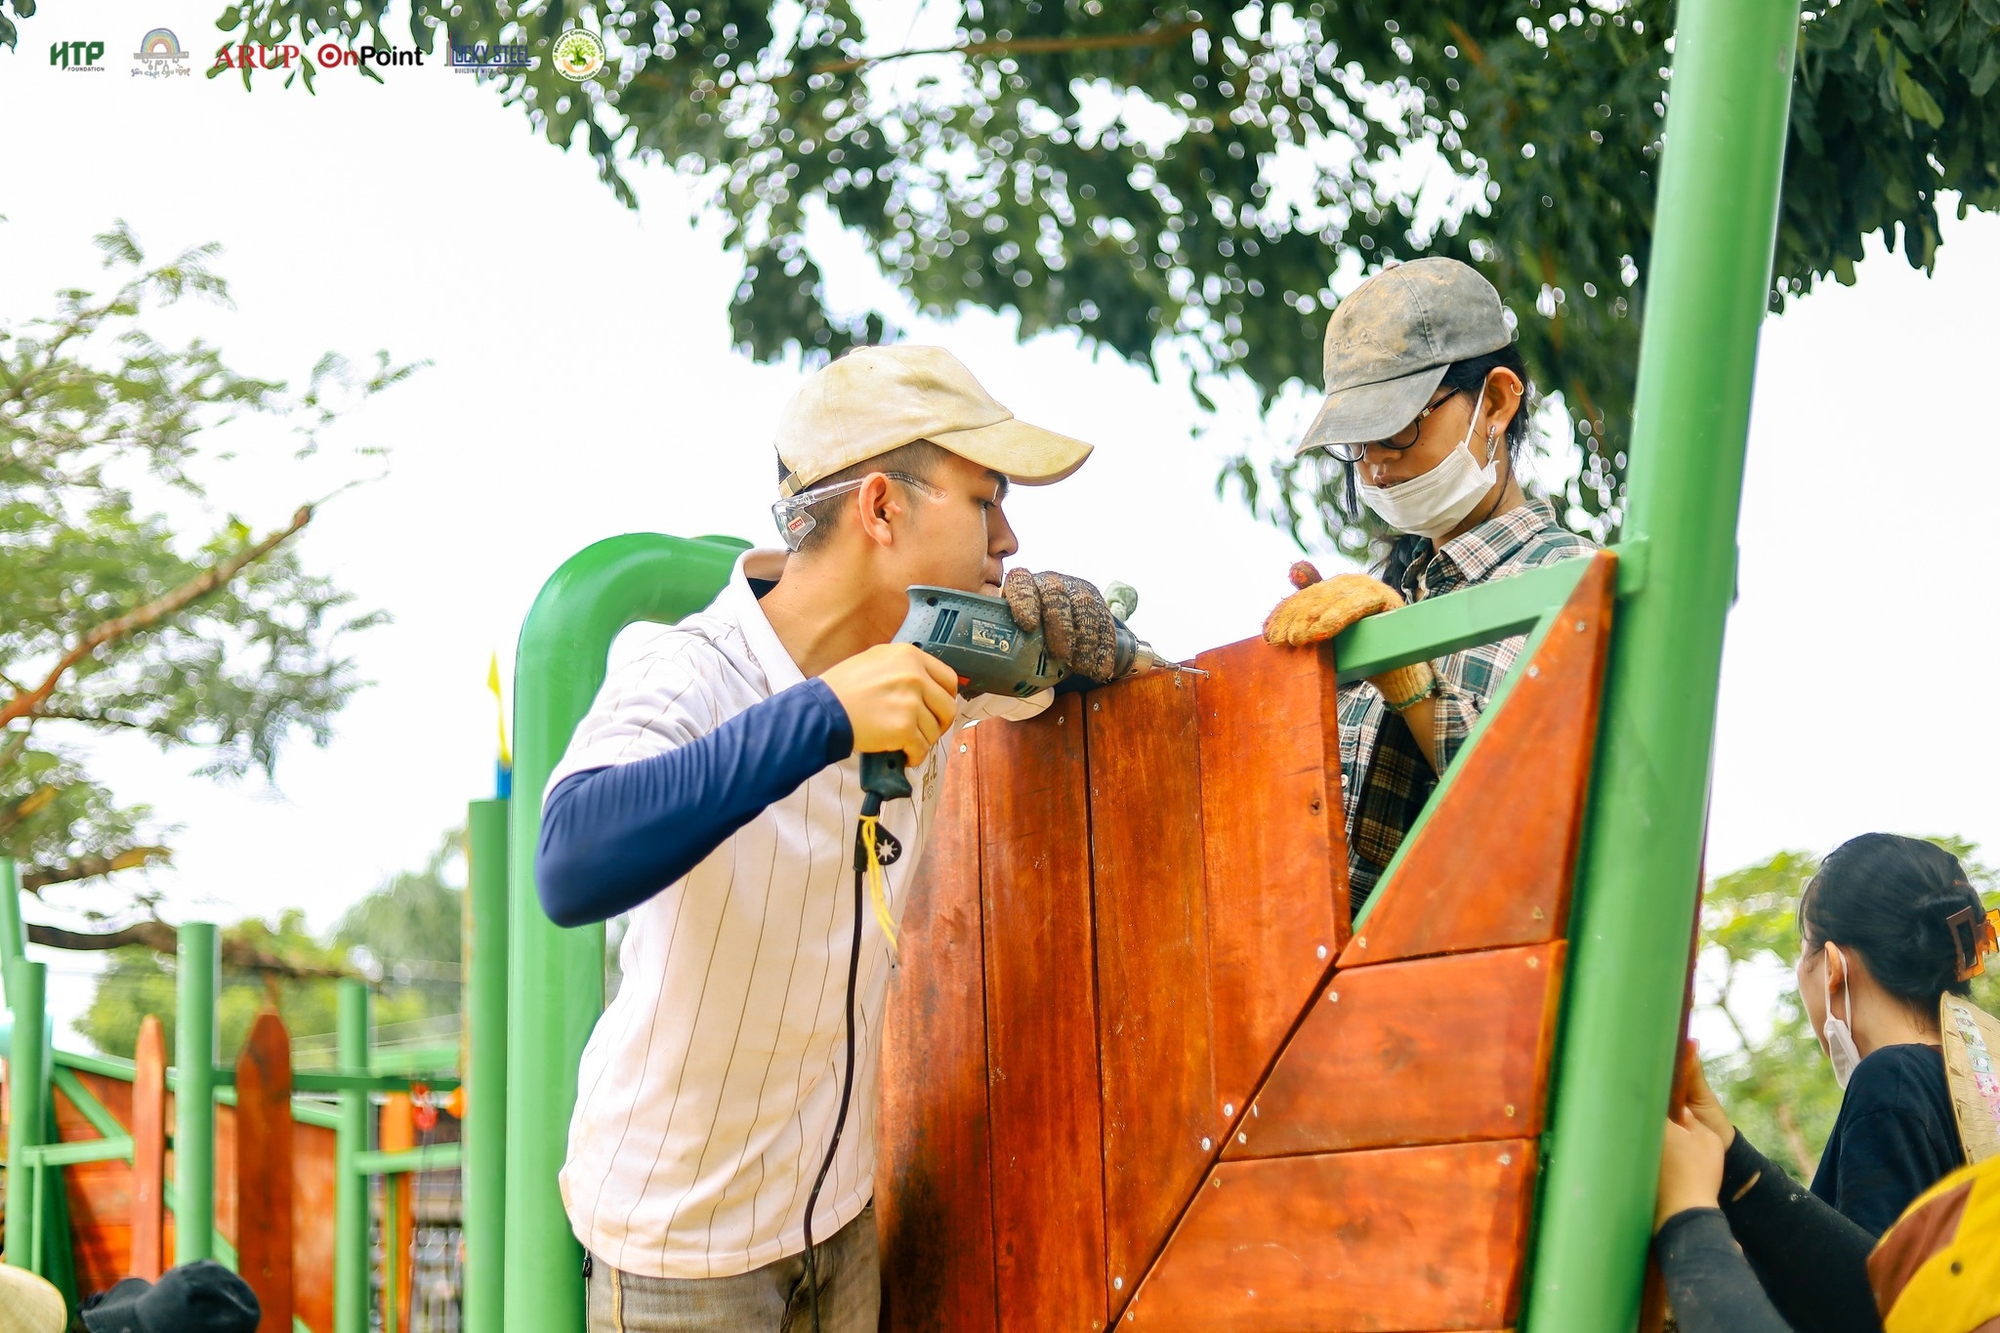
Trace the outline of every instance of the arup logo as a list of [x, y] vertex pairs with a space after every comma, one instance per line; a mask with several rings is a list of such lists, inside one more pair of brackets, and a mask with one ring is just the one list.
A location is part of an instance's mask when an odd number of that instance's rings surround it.
[[604, 67], [606, 53], [602, 41], [592, 33], [579, 29], [568, 29], [557, 38], [552, 51], [553, 62], [560, 75], [580, 83], [593, 77]]
[[224, 46], [217, 54], [214, 64], [214, 68], [255, 69], [288, 69], [302, 58], [301, 48], [295, 45], [286, 45], [266, 47], [259, 45]]
[[72, 42], [56, 42], [51, 45], [49, 63], [53, 66], [59, 66], [67, 72], [104, 72], [105, 67], [99, 63], [105, 51], [105, 43], [98, 41], [76, 41]]
[[162, 28], [149, 31], [142, 40], [140, 50], [134, 54], [135, 64], [131, 72], [134, 77], [167, 78], [178, 76], [191, 76], [192, 71], [188, 61], [188, 53], [181, 48], [174, 33]]
[[531, 69], [534, 63], [527, 44], [496, 44], [451, 42], [450, 47], [452, 71], [477, 74]]

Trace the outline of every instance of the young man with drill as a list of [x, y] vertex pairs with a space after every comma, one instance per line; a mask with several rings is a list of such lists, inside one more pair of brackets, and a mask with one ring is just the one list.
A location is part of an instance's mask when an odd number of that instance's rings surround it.
[[[955, 722], [972, 716], [1032, 716], [1048, 702], [985, 696], [960, 704], [954, 671], [911, 645], [892, 643], [915, 583], [997, 595], [1016, 540], [1001, 507], [1011, 484], [1052, 484], [1083, 464], [1090, 446], [1013, 419], [950, 354], [931, 347], [861, 348], [813, 375], [785, 410], [777, 435], [782, 497], [775, 511], [791, 551], [748, 551], [712, 607], [665, 632], [645, 655], [607, 680], [550, 780], [536, 878], [545, 910], [563, 926], [634, 913], [621, 949], [622, 989], [598, 1022], [582, 1059], [561, 1195], [587, 1255], [589, 1328], [624, 1333], [875, 1333], [879, 1295], [872, 1195], [880, 1031], [892, 947], [872, 918], [863, 933], [855, 906], [861, 753], [903, 754], [914, 796], [883, 807], [875, 848], [888, 871], [887, 914], [898, 917], [931, 820]], [[1110, 624], [1101, 596], [1083, 581], [1014, 571], [1005, 588], [1018, 617], [1040, 620], [1052, 654], [1069, 661]]]

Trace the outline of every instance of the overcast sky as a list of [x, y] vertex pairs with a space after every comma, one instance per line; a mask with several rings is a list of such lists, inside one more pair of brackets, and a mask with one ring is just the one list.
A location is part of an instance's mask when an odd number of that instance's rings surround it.
[[[322, 350], [428, 359], [433, 366], [356, 414], [331, 441], [387, 447], [387, 474], [328, 505], [301, 541], [304, 560], [396, 619], [350, 644], [371, 687], [345, 711], [329, 747], [294, 746], [274, 782], [217, 783], [189, 775], [198, 760], [123, 741], [92, 743], [93, 766], [119, 793], [179, 827], [174, 868], [149, 873], [169, 919], [220, 919], [301, 906], [319, 928], [394, 871], [415, 866], [491, 783], [494, 719], [484, 682], [489, 652], [509, 657], [522, 614], [545, 576], [577, 548], [616, 532], [733, 533], [769, 544], [774, 414], [801, 377], [795, 366], [756, 366], [730, 349], [725, 307], [739, 270], [711, 223], [690, 227], [687, 191], [665, 171], [636, 172], [643, 208], [618, 206], [584, 158], [555, 151], [492, 94], [443, 69], [389, 70], [384, 86], [325, 76], [317, 96], [202, 79], [132, 79], [130, 57], [147, 26], [174, 26], [186, 45], [211, 41], [213, 0], [162, 0], [129, 23], [43, 12], [0, 60], [0, 121], [39, 146], [0, 181], [0, 314], [15, 322], [50, 309], [53, 289], [102, 281], [88, 237], [123, 217], [153, 253], [219, 240], [236, 308], [183, 308], [159, 327], [216, 340], [241, 370], [297, 380]], [[2000, 288], [2000, 221], [1948, 222], [1934, 279], [1875, 249], [1854, 289], [1829, 286], [1765, 325], [1741, 533], [1741, 596], [1728, 625], [1709, 850], [1711, 869], [1730, 869], [1787, 847], [1821, 850], [1867, 829], [1957, 833], [2000, 849], [1992, 760], [2000, 725], [1981, 703], [1999, 644], [1987, 548], [2000, 471], [1991, 406]], [[1015, 412], [1100, 446], [1075, 479], [1010, 501], [1026, 563], [1139, 588], [1138, 629], [1181, 655], [1255, 633], [1297, 551], [1214, 487], [1218, 459], [1266, 432], [1246, 391], [1205, 432], [1186, 390], [1056, 335], [1017, 346], [1010, 319], [972, 312], [948, 322], [908, 321], [910, 336], [953, 348]], [[376, 471], [338, 447], [302, 468], [279, 436], [244, 430], [238, 463], [209, 467], [214, 509], [267, 529], [335, 481]], [[55, 40], [106, 40], [106, 75], [65, 74], [45, 62]], [[836, 298], [857, 305], [884, 287], [860, 259], [832, 266]], [[51, 989], [65, 1016], [87, 999], [88, 961], [66, 956]], [[60, 907], [123, 896], [101, 886], [53, 896]]]

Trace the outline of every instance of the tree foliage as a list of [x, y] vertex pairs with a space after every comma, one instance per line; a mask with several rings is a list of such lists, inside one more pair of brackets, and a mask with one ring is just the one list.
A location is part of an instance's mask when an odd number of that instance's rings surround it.
[[[312, 1040], [335, 1033], [338, 988], [332, 979], [292, 977], [228, 966], [227, 957], [247, 946], [302, 970], [346, 971], [371, 978], [376, 987], [374, 1022], [382, 1030], [460, 1012], [460, 953], [464, 832], [449, 833], [422, 869], [398, 874], [354, 905], [323, 939], [310, 933], [303, 912], [288, 908], [273, 923], [250, 917], [222, 930], [225, 959], [218, 1016], [221, 1057], [233, 1060], [258, 1012], [275, 1007], [295, 1041], [303, 1038], [299, 1064], [330, 1063], [331, 1044]], [[177, 1000], [172, 956], [139, 947], [117, 950], [97, 982], [91, 1005], [76, 1024], [77, 1031], [105, 1053], [131, 1057], [143, 1015], [158, 1014], [167, 1032], [170, 1060]], [[311, 1058], [323, 1046], [326, 1059]]]
[[[746, 267], [731, 313], [737, 339], [758, 357], [824, 356], [882, 335], [889, 311], [830, 309], [818, 253], [831, 223], [847, 230], [921, 312], [945, 316], [967, 305], [1014, 313], [1022, 337], [1064, 328], [1138, 363], [1186, 374], [1198, 395], [1238, 373], [1269, 402], [1294, 383], [1317, 387], [1324, 311], [1368, 269], [1424, 254], [1448, 254], [1481, 266], [1508, 300], [1529, 365], [1564, 405], [1583, 461], [1567, 489], [1575, 517], [1605, 532], [1616, 525], [1670, 60], [1668, 0], [1468, 0], [1441, 6], [1382, 0], [960, 0], [949, 40], [918, 49], [903, 42], [926, 7], [833, 0], [611, 0], [590, 10], [613, 58], [599, 79], [572, 83], [546, 57], [572, 11], [544, 0], [413, 0], [410, 39], [526, 43], [541, 59], [495, 82], [553, 145], [585, 148], [621, 199], [636, 201], [624, 175], [631, 162], [669, 162], [704, 180]], [[2000, 203], [2000, 0], [1804, 0], [1773, 305], [1829, 274], [1850, 282], [1866, 236], [1887, 232], [1914, 265], [1934, 263], [1941, 191], [1981, 209]], [[231, 40], [382, 39], [387, 0], [238, 0], [221, 20]], [[1244, 457], [1228, 470], [1250, 503], [1302, 537], [1315, 527], [1358, 544], [1333, 507], [1338, 474]]]
[[233, 514], [193, 532], [159, 510], [167, 500], [201, 501], [205, 466], [228, 459], [207, 441], [229, 421], [259, 417], [287, 424], [301, 456], [317, 449], [322, 432], [350, 406], [412, 373], [382, 353], [364, 370], [330, 353], [313, 366], [303, 391], [238, 371], [201, 339], [170, 347], [147, 332], [146, 312], [191, 296], [227, 303], [227, 283], [209, 267], [217, 246], [193, 248], [164, 263], [151, 263], [122, 222], [96, 239], [107, 265], [123, 276], [108, 295], [74, 287], [58, 292], [54, 314], [0, 325], [0, 853], [19, 859], [31, 890], [163, 860], [169, 855], [145, 805], [120, 803], [64, 734], [131, 732], [168, 749], [196, 749], [207, 774], [270, 773], [286, 743], [299, 734], [325, 744], [333, 716], [361, 684], [340, 641], [384, 618], [351, 611], [351, 596], [305, 566], [289, 539], [312, 520], [311, 503], [262, 534]]
[[[1800, 894], [1819, 866], [1817, 856], [1790, 850], [1710, 882], [1704, 896], [1701, 1008], [1716, 1015], [1730, 1028], [1739, 1044], [1734, 1050], [1706, 1053], [1707, 1075], [1740, 1131], [1802, 1179], [1810, 1179], [1841, 1102], [1841, 1094], [1808, 1020], [1791, 975], [1802, 948], [1796, 915]], [[1939, 837], [1932, 840], [1959, 857], [1975, 887], [1991, 901], [2000, 887], [2000, 873], [1978, 862], [1975, 845], [1953, 837]], [[1989, 1012], [2000, 1014], [2000, 969], [1974, 980], [1974, 1000]], [[1750, 1007], [1776, 986], [1774, 1007], [1761, 1012]]]

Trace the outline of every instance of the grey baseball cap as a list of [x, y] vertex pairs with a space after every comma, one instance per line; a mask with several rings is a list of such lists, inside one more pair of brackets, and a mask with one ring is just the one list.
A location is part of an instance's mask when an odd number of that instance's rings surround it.
[[1384, 439], [1405, 428], [1424, 409], [1451, 364], [1497, 351], [1512, 340], [1498, 294], [1490, 282], [1469, 266], [1450, 258], [1430, 257], [1391, 267], [1368, 279], [1337, 305], [1329, 321], [1324, 340], [1323, 363], [1327, 399], [1295, 452]]

